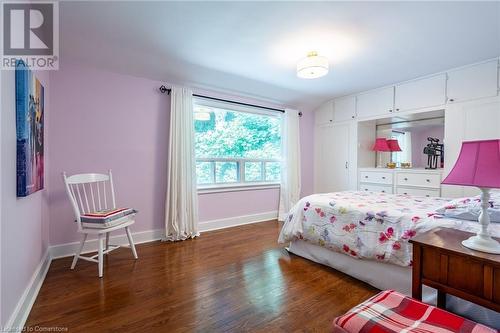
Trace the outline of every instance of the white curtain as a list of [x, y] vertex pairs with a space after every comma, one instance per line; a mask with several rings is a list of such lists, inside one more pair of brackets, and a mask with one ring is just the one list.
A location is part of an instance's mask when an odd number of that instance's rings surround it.
[[191, 90], [183, 87], [173, 87], [171, 93], [170, 128], [169, 141], [167, 185], [165, 216], [166, 240], [175, 241], [199, 236], [198, 227], [198, 204], [197, 197], [194, 142], [193, 99]]
[[281, 167], [281, 185], [278, 220], [283, 222], [286, 218], [288, 213], [291, 209], [300, 199], [301, 182], [300, 169], [300, 149], [299, 126], [299, 115], [297, 110], [286, 109], [284, 115], [282, 125], [282, 147], [283, 157]]

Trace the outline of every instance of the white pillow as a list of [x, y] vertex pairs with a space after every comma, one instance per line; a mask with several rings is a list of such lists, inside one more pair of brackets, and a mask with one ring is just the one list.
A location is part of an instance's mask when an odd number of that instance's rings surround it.
[[[446, 203], [444, 206], [438, 208], [436, 212], [446, 217], [467, 220], [477, 221], [481, 212], [481, 197], [479, 194], [478, 196], [455, 199]], [[500, 222], [500, 190], [490, 190], [490, 196], [488, 212], [491, 222]]]

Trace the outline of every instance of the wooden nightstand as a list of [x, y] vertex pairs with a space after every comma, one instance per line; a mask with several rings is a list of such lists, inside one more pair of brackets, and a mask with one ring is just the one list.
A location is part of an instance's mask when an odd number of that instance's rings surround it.
[[438, 307], [446, 308], [446, 294], [453, 295], [496, 311], [500, 311], [500, 255], [489, 254], [469, 249], [461, 245], [461, 241], [471, 236], [471, 233], [448, 228], [438, 228], [417, 236], [410, 241], [413, 245], [412, 297], [421, 300], [422, 296], [422, 285], [424, 284], [438, 290]]

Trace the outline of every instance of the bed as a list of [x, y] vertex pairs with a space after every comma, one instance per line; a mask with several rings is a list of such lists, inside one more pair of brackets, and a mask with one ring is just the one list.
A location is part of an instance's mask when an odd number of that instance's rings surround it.
[[[477, 222], [445, 217], [436, 211], [438, 207], [445, 206], [450, 199], [433, 197], [422, 197], [374, 192], [345, 191], [340, 192], [316, 194], [302, 198], [290, 211], [282, 227], [279, 237], [279, 243], [289, 244], [288, 250], [292, 253], [322, 264], [332, 267], [382, 290], [393, 289], [411, 296], [411, 278], [412, 248], [409, 240], [418, 234], [437, 227], [447, 227], [475, 233], [479, 226]], [[490, 326], [500, 323], [500, 314], [448, 295], [448, 309], [462, 315]], [[424, 291], [424, 301], [434, 304], [435, 292], [427, 287]], [[500, 223], [491, 223], [490, 230], [494, 236], [500, 237]]]

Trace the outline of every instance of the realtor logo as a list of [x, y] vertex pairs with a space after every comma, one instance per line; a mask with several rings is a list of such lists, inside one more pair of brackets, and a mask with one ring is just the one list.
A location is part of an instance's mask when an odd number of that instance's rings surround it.
[[58, 69], [59, 34], [58, 19], [58, 2], [2, 2], [2, 54], [1, 69], [15, 69], [16, 60], [21, 60], [32, 69], [39, 70], [49, 70]]

